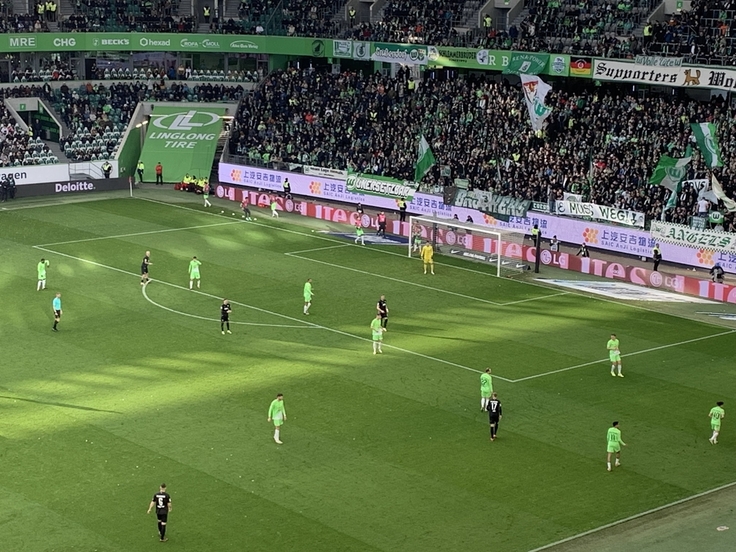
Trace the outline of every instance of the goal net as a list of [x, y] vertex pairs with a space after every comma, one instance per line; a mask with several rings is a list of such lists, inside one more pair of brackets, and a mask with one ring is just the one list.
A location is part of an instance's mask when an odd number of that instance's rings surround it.
[[495, 266], [496, 276], [514, 276], [533, 268], [533, 256], [527, 254], [533, 243], [528, 240], [524, 244], [525, 236], [524, 232], [502, 229], [495, 229], [451, 219], [444, 219], [426, 216], [409, 216], [411, 234], [408, 249], [408, 256], [419, 256], [421, 246], [428, 244], [434, 248], [435, 253], [462, 258], [472, 261]]

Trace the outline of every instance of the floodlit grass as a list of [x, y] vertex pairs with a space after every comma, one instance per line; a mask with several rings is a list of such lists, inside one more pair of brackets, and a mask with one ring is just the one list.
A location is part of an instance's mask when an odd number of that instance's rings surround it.
[[[422, 275], [420, 263], [395, 254], [404, 250], [372, 246], [321, 248], [346, 243], [288, 223], [259, 217], [258, 224], [131, 198], [2, 212], [0, 216], [2, 375], [0, 385], [0, 501], [7, 521], [0, 526], [2, 549], [12, 551], [139, 551], [158, 544], [154, 517], [144, 513], [160, 482], [167, 482], [174, 502], [166, 546], [176, 550], [403, 551], [526, 550], [733, 481], [733, 430], [727, 416], [719, 446], [710, 446], [707, 412], [717, 399], [736, 404], [733, 358], [736, 336], [712, 325], [487, 275], [482, 266], [449, 261], [472, 271], [438, 265], [436, 277]], [[486, 416], [479, 411], [479, 372], [491, 365], [505, 413], [497, 443], [489, 443]], [[708, 338], [624, 358], [624, 379], [610, 377], [606, 362], [533, 379], [516, 380], [606, 358], [605, 344], [612, 330], [620, 336], [623, 354]], [[380, 294], [387, 296], [391, 315], [383, 356], [371, 355], [369, 326]], [[620, 421], [625, 442], [622, 469], [605, 471], [605, 431], [614, 418]], [[284, 392], [288, 417], [279, 447], [274, 443], [266, 409], [277, 392]], [[202, 292], [188, 290], [187, 265], [194, 254], [202, 261]], [[233, 302], [232, 335], [219, 334], [219, 304], [225, 296]], [[35, 292], [35, 266], [42, 256], [50, 259], [47, 292]], [[143, 293], [137, 275], [144, 251], [152, 251], [151, 282]], [[59, 333], [52, 333], [51, 298], [61, 291], [64, 313]], [[316, 294], [309, 318], [302, 315], [302, 285], [311, 276]]]

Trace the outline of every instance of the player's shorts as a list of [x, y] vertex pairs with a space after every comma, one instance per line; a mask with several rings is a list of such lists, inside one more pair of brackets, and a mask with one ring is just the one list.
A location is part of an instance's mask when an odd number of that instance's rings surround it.
[[481, 390], [481, 397], [484, 398], [490, 398], [492, 394], [492, 392], [491, 390], [485, 391], [486, 390]]
[[46, 280], [46, 275], [39, 275], [38, 278], [39, 281], [43, 281]]
[[190, 275], [190, 279], [200, 279], [200, 273], [198, 272], [192, 272]]
[[607, 452], [610, 453], [616, 453], [620, 452], [621, 448], [620, 444], [616, 443], [614, 444], [608, 444], [607, 447]]
[[61, 317], [61, 311], [57, 310], [54, 310], [54, 315], [57, 319]]
[[433, 259], [431, 258], [427, 259], [422, 259], [425, 265], [433, 264]]
[[167, 523], [168, 513], [158, 513], [157, 511], [157, 518], [159, 522], [160, 522]]
[[711, 424], [711, 428], [715, 431], [720, 431], [721, 427], [721, 425], [720, 421], [712, 421]]
[[311, 296], [307, 294], [305, 294], [304, 297], [304, 302], [307, 303], [311, 302]]
[[274, 426], [278, 427], [282, 426], [284, 422], [283, 418], [274, 418], [272, 419]]
[[221, 316], [221, 322], [228, 322], [229, 320], [229, 315], [227, 316]]
[[619, 362], [621, 361], [621, 357], [620, 353], [618, 353], [610, 352], [609, 354], [610, 362], [615, 363]]
[[497, 415], [496, 417], [489, 417], [489, 424], [498, 425], [500, 419]]
[[141, 268], [141, 274], [148, 274], [148, 267], [146, 265], [142, 265]]
[[383, 339], [383, 333], [381, 332], [375, 332], [372, 334], [373, 340], [374, 341], [382, 341]]

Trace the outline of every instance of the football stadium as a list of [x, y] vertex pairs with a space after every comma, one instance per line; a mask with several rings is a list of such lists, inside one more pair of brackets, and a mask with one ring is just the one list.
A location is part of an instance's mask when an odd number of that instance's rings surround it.
[[399, 552], [724, 552], [736, 550], [736, 428], [731, 420], [736, 393], [736, 8], [725, 0], [60, 0], [0, 2], [0, 271], [2, 362], [0, 382], [1, 551], [13, 552], [139, 552], [161, 547], [178, 551]]

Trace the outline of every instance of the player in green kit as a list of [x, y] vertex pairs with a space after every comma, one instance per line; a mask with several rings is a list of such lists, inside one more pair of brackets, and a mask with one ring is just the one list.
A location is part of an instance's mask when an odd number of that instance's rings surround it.
[[189, 286], [189, 290], [193, 289], [193, 281], [196, 280], [198, 290], [200, 287], [200, 273], [199, 268], [202, 264], [195, 255], [189, 263], [189, 279], [190, 277]]
[[37, 265], [38, 280], [37, 287], [37, 291], [44, 290], [46, 289], [46, 269], [51, 263], [43, 257]]
[[311, 305], [311, 301], [313, 296], [312, 285], [312, 281], [310, 277], [304, 285], [304, 291], [303, 289], [304, 299], [304, 307], [303, 312], [305, 315], [309, 315], [309, 309]]
[[364, 240], [364, 234], [365, 232], [359, 222], [355, 227], [356, 238], [354, 243], [357, 245], [360, 241], [361, 245], [365, 245]]
[[720, 432], [721, 426], [721, 421], [725, 416], [725, 410], [721, 407], [723, 407], [723, 401], [718, 401], [715, 407], [710, 410], [709, 416], [711, 419], [711, 425], [713, 432], [712, 436], [709, 440], [713, 445], [717, 444], [717, 438]]
[[373, 354], [382, 353], [382, 347], [383, 334], [386, 329], [382, 326], [381, 319], [381, 314], [377, 312], [376, 316], [371, 323], [370, 326], [372, 332], [373, 348]]
[[280, 429], [286, 419], [285, 407], [283, 401], [283, 394], [279, 393], [273, 401], [271, 402], [268, 413], [268, 422], [272, 421], [275, 427], [274, 440], [277, 444], [282, 444], [280, 437]]
[[493, 393], [493, 389], [491, 372], [491, 368], [486, 368], [485, 372], [481, 374], [480, 378], [481, 386], [481, 411], [485, 411], [487, 407], [489, 401]]
[[[611, 338], [607, 343], [607, 347], [611, 364], [611, 376], [625, 377], [622, 373], [621, 357], [619, 347], [619, 341], [616, 334], [611, 334]], [[618, 374], [616, 374], [616, 367], [618, 370]]]
[[611, 428], [608, 429], [607, 436], [607, 470], [612, 472], [611, 459], [612, 454], [615, 454], [615, 465], [616, 467], [620, 466], [620, 454], [621, 446], [627, 446], [621, 439], [621, 432], [618, 428], [619, 421], [614, 421]]

